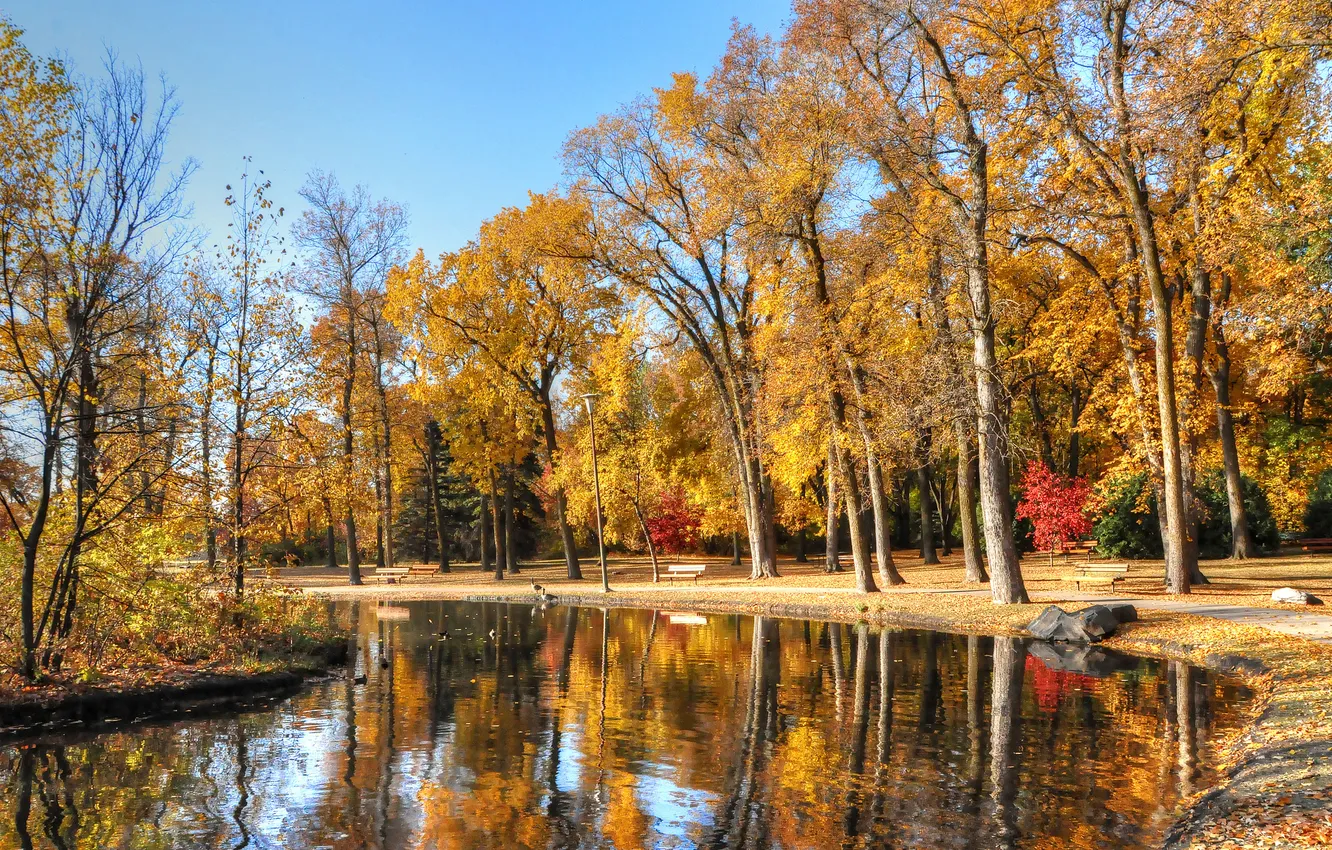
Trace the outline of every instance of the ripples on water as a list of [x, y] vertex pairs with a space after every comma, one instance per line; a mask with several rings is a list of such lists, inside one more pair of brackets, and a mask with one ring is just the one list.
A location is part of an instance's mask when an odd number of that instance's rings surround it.
[[1067, 658], [1017, 640], [731, 615], [684, 615], [625, 609], [556, 608], [543, 612], [517, 605], [433, 602], [385, 609], [369, 605], [337, 608], [355, 637], [356, 669], [368, 682], [332, 681], [246, 712], [0, 746], [5, 818], [0, 823], [0, 848], [230, 848], [859, 847], [1141, 847], [1157, 841], [1182, 798], [1208, 782], [1212, 738], [1236, 724], [1244, 689], [1187, 665], [1104, 655]]

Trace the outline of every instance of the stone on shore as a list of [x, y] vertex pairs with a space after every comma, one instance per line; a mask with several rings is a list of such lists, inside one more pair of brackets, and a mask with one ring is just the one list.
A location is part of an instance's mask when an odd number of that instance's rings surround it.
[[1041, 640], [1077, 643], [1096, 643], [1113, 634], [1121, 623], [1138, 619], [1133, 605], [1113, 605], [1095, 605], [1072, 614], [1067, 613], [1057, 606], [1049, 606], [1026, 628], [1032, 635]]
[[1323, 601], [1312, 594], [1292, 587], [1283, 587], [1272, 591], [1271, 601], [1286, 603], [1308, 605], [1322, 605]]

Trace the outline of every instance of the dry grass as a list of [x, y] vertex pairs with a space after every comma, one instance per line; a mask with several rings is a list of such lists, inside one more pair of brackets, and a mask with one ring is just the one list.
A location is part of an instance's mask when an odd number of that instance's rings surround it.
[[[599, 567], [594, 559], [583, 561], [583, 581], [567, 581], [563, 562], [551, 560], [521, 564], [521, 573], [498, 584], [474, 564], [454, 564], [452, 573], [414, 578], [404, 585], [384, 585], [368, 580], [364, 591], [347, 587], [345, 570], [298, 568], [282, 570], [283, 583], [340, 596], [389, 594], [398, 597], [418, 592], [432, 596], [528, 591], [528, 580], [535, 580], [554, 594], [580, 594], [600, 590]], [[802, 565], [787, 557], [779, 561], [780, 578], [750, 581], [748, 565], [732, 566], [727, 558], [688, 557], [672, 559], [671, 563], [703, 563], [709, 567], [696, 586], [690, 581], [652, 585], [650, 562], [645, 558], [617, 557], [610, 560], [611, 587], [617, 592], [680, 591], [714, 592], [720, 590], [745, 597], [770, 598], [770, 594], [854, 592], [854, 578], [846, 556], [843, 573], [824, 573], [821, 558]], [[1292, 585], [1332, 599], [1332, 557], [1297, 554], [1241, 562], [1207, 561], [1202, 567], [1212, 584], [1196, 587], [1188, 601], [1290, 609], [1294, 607], [1271, 602], [1270, 595], [1274, 588]], [[985, 587], [965, 584], [961, 555], [944, 556], [940, 565], [926, 566], [912, 552], [897, 552], [894, 560], [908, 584], [900, 588], [883, 588], [882, 599], [897, 608], [899, 598], [924, 590], [965, 591]], [[1049, 602], [1068, 598], [1076, 590], [1072, 583], [1061, 580], [1076, 567], [1076, 558], [1050, 566], [1048, 556], [1029, 556], [1021, 562], [1026, 585], [1034, 600]], [[1126, 581], [1118, 585], [1114, 594], [1150, 598], [1170, 598], [1163, 587], [1164, 569], [1161, 561], [1132, 561]], [[939, 596], [932, 595], [930, 605], [939, 605]]]

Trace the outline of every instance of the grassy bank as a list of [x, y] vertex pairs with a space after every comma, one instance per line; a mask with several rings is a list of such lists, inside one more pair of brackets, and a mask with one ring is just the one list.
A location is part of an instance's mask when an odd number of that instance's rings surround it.
[[[346, 644], [326, 602], [270, 584], [252, 587], [241, 602], [200, 575], [178, 574], [152, 579], [127, 600], [114, 619], [78, 623], [68, 639], [53, 646], [48, 662], [34, 681], [19, 676], [17, 663], [0, 674], [0, 736], [25, 735], [63, 726], [134, 720], [195, 709], [208, 703], [226, 703], [294, 687], [342, 660]], [[16, 658], [16, 647], [9, 645], [4, 656]]]

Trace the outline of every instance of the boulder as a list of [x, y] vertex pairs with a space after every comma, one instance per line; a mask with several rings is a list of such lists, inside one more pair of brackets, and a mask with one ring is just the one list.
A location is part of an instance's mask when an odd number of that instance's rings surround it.
[[1112, 611], [1120, 624], [1137, 621], [1138, 617], [1136, 609], [1132, 604], [1126, 603], [1114, 603], [1103, 606]]
[[1095, 605], [1080, 611], [1073, 615], [1086, 633], [1092, 637], [1093, 643], [1113, 634], [1120, 622], [1114, 611], [1103, 605]]
[[1078, 643], [1095, 643], [1113, 634], [1120, 623], [1136, 620], [1136, 610], [1130, 605], [1095, 605], [1070, 615], [1057, 606], [1052, 605], [1043, 610], [1039, 616], [1028, 625], [1027, 630], [1035, 637], [1042, 640]]
[[1307, 605], [1322, 605], [1323, 601], [1312, 594], [1292, 587], [1283, 587], [1273, 591], [1271, 597], [1272, 601], [1278, 602]]

